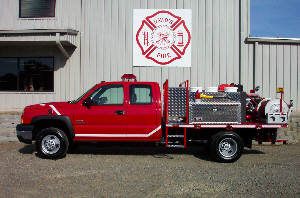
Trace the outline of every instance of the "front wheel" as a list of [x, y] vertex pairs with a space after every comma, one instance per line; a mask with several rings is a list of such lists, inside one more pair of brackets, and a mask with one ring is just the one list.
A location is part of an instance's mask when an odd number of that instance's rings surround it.
[[240, 158], [243, 152], [244, 148], [244, 144], [242, 139], [237, 133], [230, 131], [226, 131], [224, 132], [220, 132], [213, 136], [210, 143], [210, 151], [216, 160], [227, 163], [234, 162]]
[[52, 128], [47, 128], [41, 131], [38, 135], [35, 142], [38, 153], [42, 155], [43, 157], [51, 159], [55, 159], [60, 158], [65, 155], [65, 154], [68, 149], [69, 144], [67, 136], [65, 134], [62, 130], [56, 128], [50, 127]]

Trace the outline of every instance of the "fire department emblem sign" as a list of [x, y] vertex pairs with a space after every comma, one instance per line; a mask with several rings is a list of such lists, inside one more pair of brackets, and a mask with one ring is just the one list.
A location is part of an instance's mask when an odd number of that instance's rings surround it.
[[146, 10], [142, 10], [134, 10], [134, 24], [133, 53], [133, 66], [168, 66], [191, 67], [191, 10]]

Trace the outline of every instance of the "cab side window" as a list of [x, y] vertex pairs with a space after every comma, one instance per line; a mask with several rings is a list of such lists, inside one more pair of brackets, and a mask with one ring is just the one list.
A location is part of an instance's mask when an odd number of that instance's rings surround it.
[[130, 84], [129, 91], [130, 101], [130, 105], [151, 105], [153, 102], [152, 90], [151, 85], [146, 85], [132, 84], [131, 86]]
[[124, 97], [123, 86], [121, 85], [106, 85], [99, 88], [96, 91], [95, 90], [91, 96], [92, 97], [93, 105], [123, 105]]

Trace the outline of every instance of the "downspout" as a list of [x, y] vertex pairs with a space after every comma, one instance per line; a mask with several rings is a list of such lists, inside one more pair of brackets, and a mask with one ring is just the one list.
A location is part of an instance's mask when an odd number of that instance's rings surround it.
[[258, 42], [254, 42], [254, 46], [253, 48], [254, 52], [253, 67], [253, 89], [255, 89], [256, 85], [256, 77], [255, 79], [256, 75], [256, 71], [257, 65], [258, 55], [257, 51], [258, 47]]
[[67, 59], [71, 58], [70, 57], [66, 50], [65, 49], [62, 45], [60, 41], [60, 33], [56, 33], [56, 43], [58, 47]]
[[241, 22], [242, 24], [241, 19], [242, 19], [241, 15], [242, 13], [241, 11], [242, 7], [241, 4], [242, 4], [241, 0], [239, 0], [239, 84], [241, 84], [241, 71], [242, 73], [241, 69], [242, 65], [241, 64], [242, 59], [241, 58], [242, 54], [241, 53], [241, 45], [242, 43], [241, 38], [242, 34], [241, 33], [242, 29], [241, 24], [242, 26]]
[[[67, 61], [70, 57], [66, 50], [65, 49], [62, 45], [60, 41], [60, 33], [56, 33], [56, 43], [58, 47], [67, 59]], [[65, 99], [64, 99], [65, 101], [67, 97], [66, 96], [66, 83], [65, 86]]]

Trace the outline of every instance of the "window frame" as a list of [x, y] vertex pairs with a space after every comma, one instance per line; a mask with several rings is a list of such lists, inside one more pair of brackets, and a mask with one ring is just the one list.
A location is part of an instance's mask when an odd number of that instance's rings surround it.
[[54, 2], [53, 16], [28, 16], [30, 17], [26, 16], [27, 17], [23, 16], [22, 15], [22, 0], [19, 0], [19, 19], [36, 19], [34, 18], [39, 19], [47, 19], [47, 18], [51, 19], [56, 18], [56, 14], [57, 0], [53, 0]]
[[[124, 93], [125, 89], [123, 84], [105, 84], [107, 85], [103, 85], [99, 87], [88, 96], [89, 98], [90, 96], [93, 102], [92, 106], [124, 106], [125, 102], [124, 104], [125, 97]], [[104, 87], [109, 87], [114, 88], [114, 86], [118, 86], [118, 87], [122, 88], [122, 104], [94, 104], [93, 97], [94, 93], [95, 95], [97, 91], [98, 93], [98, 90], [103, 88]], [[107, 91], [105, 91], [100, 95], [101, 96]], [[108, 90], [107, 88], [106, 90]], [[98, 97], [100, 98], [102, 97]]]
[[[18, 69], [17, 82], [17, 90], [0, 90], [1, 93], [5, 92], [10, 93], [18, 92], [23, 93], [54, 93], [55, 91], [55, 57], [50, 56], [47, 56], [43, 57], [0, 57], [0, 59], [17, 59], [17, 65], [18, 63], [17, 71]], [[20, 75], [20, 65], [21, 59], [37, 59], [40, 58], [49, 58], [53, 59], [53, 72], [52, 70], [53, 76], [53, 90], [50, 90], [42, 91], [38, 89], [39, 90], [33, 90], [33, 91], [21, 89], [19, 85]]]

